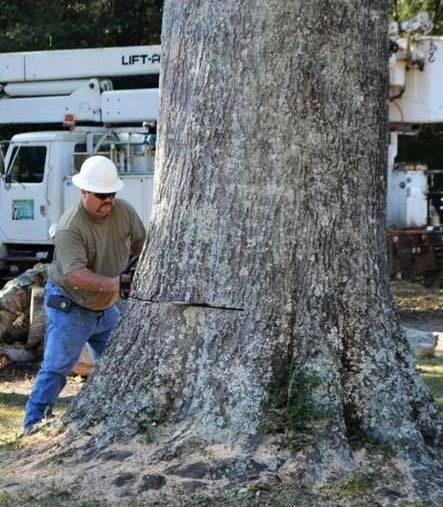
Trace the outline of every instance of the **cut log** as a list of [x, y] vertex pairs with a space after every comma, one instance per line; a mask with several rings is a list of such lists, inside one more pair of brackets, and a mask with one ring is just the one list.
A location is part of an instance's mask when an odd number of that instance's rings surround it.
[[44, 288], [39, 286], [33, 286], [31, 292], [31, 300], [29, 318], [29, 327], [26, 345], [27, 349], [33, 348], [39, 344], [43, 339], [45, 331], [46, 319], [44, 309]]
[[3, 356], [7, 358], [9, 362], [16, 363], [21, 363], [34, 362], [37, 358], [35, 351], [26, 350], [20, 346], [8, 345], [3, 345], [0, 349], [0, 356]]

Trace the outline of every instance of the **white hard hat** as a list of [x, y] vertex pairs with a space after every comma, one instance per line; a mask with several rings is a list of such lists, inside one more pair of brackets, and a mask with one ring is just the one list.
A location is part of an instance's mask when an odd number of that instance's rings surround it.
[[122, 180], [118, 178], [117, 170], [113, 162], [106, 157], [99, 155], [88, 157], [82, 165], [79, 173], [73, 176], [72, 181], [78, 188], [91, 192], [100, 193], [109, 193], [116, 192], [122, 189], [124, 185]]

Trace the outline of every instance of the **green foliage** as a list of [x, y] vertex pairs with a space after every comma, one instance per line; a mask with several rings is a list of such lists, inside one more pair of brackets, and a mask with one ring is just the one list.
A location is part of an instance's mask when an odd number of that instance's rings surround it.
[[141, 423], [141, 431], [144, 436], [145, 443], [150, 444], [154, 442], [156, 434], [156, 423], [151, 421], [145, 421]]
[[72, 496], [75, 496], [77, 488], [66, 490], [68, 489], [58, 488], [54, 483], [45, 490], [41, 496], [36, 496], [25, 489], [12, 494], [6, 491], [0, 491], [0, 507], [26, 507], [32, 505], [37, 505], [40, 507], [51, 507], [64, 505], [73, 505], [72, 503], [68, 503]]
[[254, 493], [251, 491], [245, 490], [241, 490], [233, 493], [227, 500], [228, 505], [233, 506], [241, 506], [250, 505], [252, 500], [254, 499]]
[[390, 14], [392, 18], [397, 21], [401, 21], [411, 19], [420, 12], [427, 12], [430, 16], [434, 25], [433, 34], [443, 34], [443, 8], [441, 0], [391, 0], [390, 5]]
[[326, 495], [348, 500], [355, 499], [368, 492], [373, 488], [373, 481], [366, 475], [360, 473], [356, 473], [350, 475], [346, 480], [337, 485], [326, 484], [320, 488], [321, 492]]
[[81, 501], [78, 505], [78, 507], [99, 507], [105, 504], [101, 501], [96, 499], [88, 499]]
[[288, 404], [288, 417], [291, 428], [295, 431], [301, 431], [305, 429], [309, 423], [319, 420], [328, 415], [324, 409], [315, 404], [310, 393], [322, 383], [320, 378], [313, 376], [306, 376], [301, 374], [293, 373], [291, 380], [290, 390], [293, 394]]
[[360, 474], [352, 474], [347, 480], [339, 485], [336, 491], [339, 498], [354, 498], [366, 492], [372, 488], [372, 482], [366, 475]]
[[291, 367], [283, 367], [276, 371], [282, 372], [281, 376], [274, 381], [269, 392], [270, 406], [267, 411], [267, 416], [261, 430], [266, 433], [284, 433], [287, 445], [295, 450], [314, 444], [314, 437], [312, 431], [312, 425], [316, 422], [331, 416], [332, 412], [328, 409], [316, 403], [312, 394], [322, 383], [321, 379], [313, 375], [307, 375], [297, 371], [291, 371]]
[[9, 494], [8, 492], [4, 491], [0, 491], [0, 507], [12, 507], [16, 505], [17, 503], [16, 498]]
[[163, 0], [133, 0], [129, 3], [123, 0], [0, 0], [0, 52], [27, 51], [53, 49], [118, 46], [149, 44], [159, 44], [160, 38]]
[[321, 379], [312, 375], [308, 376], [295, 372], [291, 376], [290, 387], [291, 396], [288, 401], [287, 413], [288, 421], [288, 445], [295, 450], [299, 450], [307, 446], [314, 444], [314, 435], [312, 431], [312, 425], [316, 422], [330, 417], [332, 413], [331, 410], [317, 404], [312, 397], [312, 392], [321, 385]]
[[337, 491], [339, 497], [344, 498], [352, 498], [356, 496], [369, 490], [372, 486], [372, 481], [366, 476], [362, 474], [353, 474], [350, 478], [340, 485]]

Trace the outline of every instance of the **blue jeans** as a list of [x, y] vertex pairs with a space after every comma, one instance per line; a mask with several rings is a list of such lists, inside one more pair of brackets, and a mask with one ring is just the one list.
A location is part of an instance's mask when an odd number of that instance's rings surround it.
[[61, 290], [50, 278], [46, 285], [45, 294], [46, 332], [44, 342], [44, 357], [26, 406], [24, 421], [24, 429], [43, 419], [46, 411], [50, 413], [59, 394], [65, 385], [67, 376], [77, 361], [85, 344], [89, 344], [94, 359], [102, 355], [110, 335], [118, 322], [119, 313], [115, 305], [100, 312], [80, 308], [73, 306], [68, 313], [48, 307], [47, 300], [50, 295], [62, 295]]

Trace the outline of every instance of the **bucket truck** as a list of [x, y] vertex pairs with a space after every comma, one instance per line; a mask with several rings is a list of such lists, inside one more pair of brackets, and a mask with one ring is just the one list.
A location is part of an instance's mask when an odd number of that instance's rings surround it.
[[14, 135], [10, 141], [1, 143], [0, 165], [0, 266], [6, 279], [13, 277], [19, 271], [37, 262], [51, 260], [52, 246], [49, 231], [64, 211], [78, 200], [78, 194], [71, 182], [71, 178], [79, 169], [86, 157], [95, 154], [105, 155], [113, 160], [125, 185], [120, 195], [131, 202], [145, 223], [149, 220], [153, 186], [155, 139], [155, 124], [158, 114], [159, 101], [158, 80], [160, 64], [160, 46], [128, 47], [48, 51], [0, 54], [0, 124], [17, 127], [35, 125], [40, 130]]
[[[425, 160], [413, 163], [399, 162], [396, 158], [398, 151], [399, 141], [406, 143], [426, 125], [435, 125], [443, 122], [443, 38], [425, 35], [432, 27], [428, 16], [422, 13], [411, 21], [391, 25], [390, 34], [390, 59], [389, 63], [390, 91], [389, 118], [391, 130], [390, 137], [387, 185], [387, 244], [391, 275], [406, 278], [421, 278], [427, 283], [431, 283], [443, 265], [443, 172], [440, 168], [427, 164]], [[402, 32], [400, 37], [397, 32], [399, 28]]]

